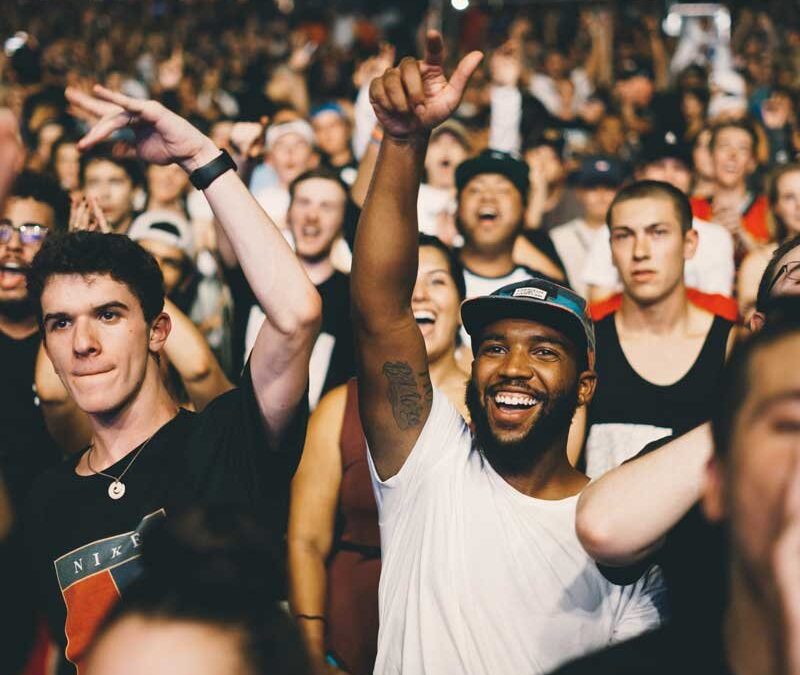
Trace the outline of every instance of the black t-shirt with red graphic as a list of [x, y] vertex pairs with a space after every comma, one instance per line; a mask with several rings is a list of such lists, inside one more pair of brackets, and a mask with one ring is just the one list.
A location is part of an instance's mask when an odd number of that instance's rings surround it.
[[[24, 523], [26, 540], [52, 637], [63, 649], [67, 661], [58, 672], [71, 674], [105, 614], [139, 573], [141, 545], [153, 523], [191, 507], [202, 505], [238, 506], [252, 512], [275, 533], [276, 546], [280, 545], [286, 522], [289, 483], [300, 458], [308, 415], [307, 396], [303, 397], [278, 449], [269, 447], [247, 365], [240, 387], [220, 396], [199, 414], [182, 411], [154, 434], [122, 478], [126, 489], [123, 497], [113, 501], [107, 493], [112, 480], [102, 475], [80, 476], [74, 473], [80, 454], [41, 476], [32, 489]], [[130, 463], [138, 447], [103, 473], [118, 477]]]

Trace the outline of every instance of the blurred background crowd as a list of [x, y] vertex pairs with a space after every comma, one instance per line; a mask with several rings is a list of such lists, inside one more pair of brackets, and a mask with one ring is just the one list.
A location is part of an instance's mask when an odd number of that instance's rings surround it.
[[[636, 177], [668, 181], [690, 197], [700, 243], [684, 274], [697, 302], [732, 321], [747, 322], [755, 309], [760, 280], [776, 248], [800, 233], [800, 20], [795, 3], [767, 0], [704, 4], [660, 2], [370, 2], [202, 0], [65, 0], [55, 3], [15, 0], [0, 13], [0, 108], [18, 129], [24, 149], [20, 178], [30, 186], [19, 193], [52, 207], [53, 228], [81, 228], [89, 220], [139, 241], [160, 263], [171, 308], [186, 319], [187, 336], [169, 357], [174, 396], [196, 410], [237, 382], [263, 315], [209, 206], [179, 166], [144, 165], [132, 150], [130, 129], [82, 155], [76, 145], [95, 118], [66, 102], [65, 87], [88, 92], [95, 83], [138, 99], [154, 98], [190, 121], [235, 158], [241, 177], [292, 245], [323, 299], [323, 336], [311, 357], [310, 406], [355, 375], [347, 282], [354, 236], [382, 137], [367, 95], [370, 82], [406, 55], [418, 55], [426, 28], [442, 29], [451, 65], [473, 48], [486, 54], [454, 116], [432, 133], [418, 205], [419, 230], [460, 251], [467, 297], [492, 291], [503, 273], [506, 250], [513, 251], [514, 264], [568, 284], [590, 302], [597, 317], [604, 316], [623, 288], [612, 262], [605, 214], [618, 189]], [[86, 430], [62, 413], [63, 393], [56, 378], [39, 361], [2, 389], [0, 472], [8, 493], [0, 512], [0, 567], [11, 567], [16, 517], [35, 473], [59, 456], [85, 447]], [[469, 157], [491, 162], [493, 152], [525, 162], [523, 221], [484, 240], [464, 228], [458, 216], [456, 168]], [[17, 670], [30, 653], [33, 638], [26, 635], [9, 661]], [[30, 390], [35, 366], [36, 412], [21, 403]], [[32, 660], [27, 673], [44, 673], [43, 660]], [[454, 357], [464, 369], [469, 359], [461, 345]], [[7, 363], [13, 350], [0, 341], [0, 357]], [[491, 221], [499, 216], [490, 209], [476, 218]], [[22, 458], [16, 447], [36, 446]]]

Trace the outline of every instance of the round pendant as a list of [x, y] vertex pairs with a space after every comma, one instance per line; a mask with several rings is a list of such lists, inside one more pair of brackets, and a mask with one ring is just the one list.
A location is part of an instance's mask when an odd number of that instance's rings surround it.
[[117, 480], [110, 484], [108, 490], [108, 494], [111, 499], [116, 500], [120, 499], [125, 493], [126, 487], [121, 481]]

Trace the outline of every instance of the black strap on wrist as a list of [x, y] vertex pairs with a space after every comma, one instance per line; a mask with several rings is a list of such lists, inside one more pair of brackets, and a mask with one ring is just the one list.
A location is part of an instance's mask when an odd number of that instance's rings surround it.
[[204, 190], [209, 187], [214, 180], [227, 171], [231, 169], [236, 170], [236, 164], [227, 151], [223, 149], [218, 157], [192, 172], [189, 176], [189, 180], [196, 189], [200, 190]]

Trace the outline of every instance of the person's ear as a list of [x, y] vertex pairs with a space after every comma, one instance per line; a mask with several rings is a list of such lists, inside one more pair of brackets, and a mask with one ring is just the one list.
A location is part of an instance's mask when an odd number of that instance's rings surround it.
[[154, 353], [158, 353], [162, 350], [171, 331], [171, 319], [167, 313], [161, 311], [151, 323], [149, 339], [149, 350]]
[[699, 241], [698, 232], [692, 227], [684, 235], [684, 259], [689, 260], [693, 258], [696, 252]]
[[759, 331], [764, 327], [766, 319], [765, 315], [761, 312], [755, 311], [751, 316], [748, 322], [748, 326], [751, 332], [755, 333]]
[[595, 393], [597, 381], [597, 374], [592, 370], [587, 370], [580, 374], [578, 384], [578, 407], [587, 406], [591, 401]]

